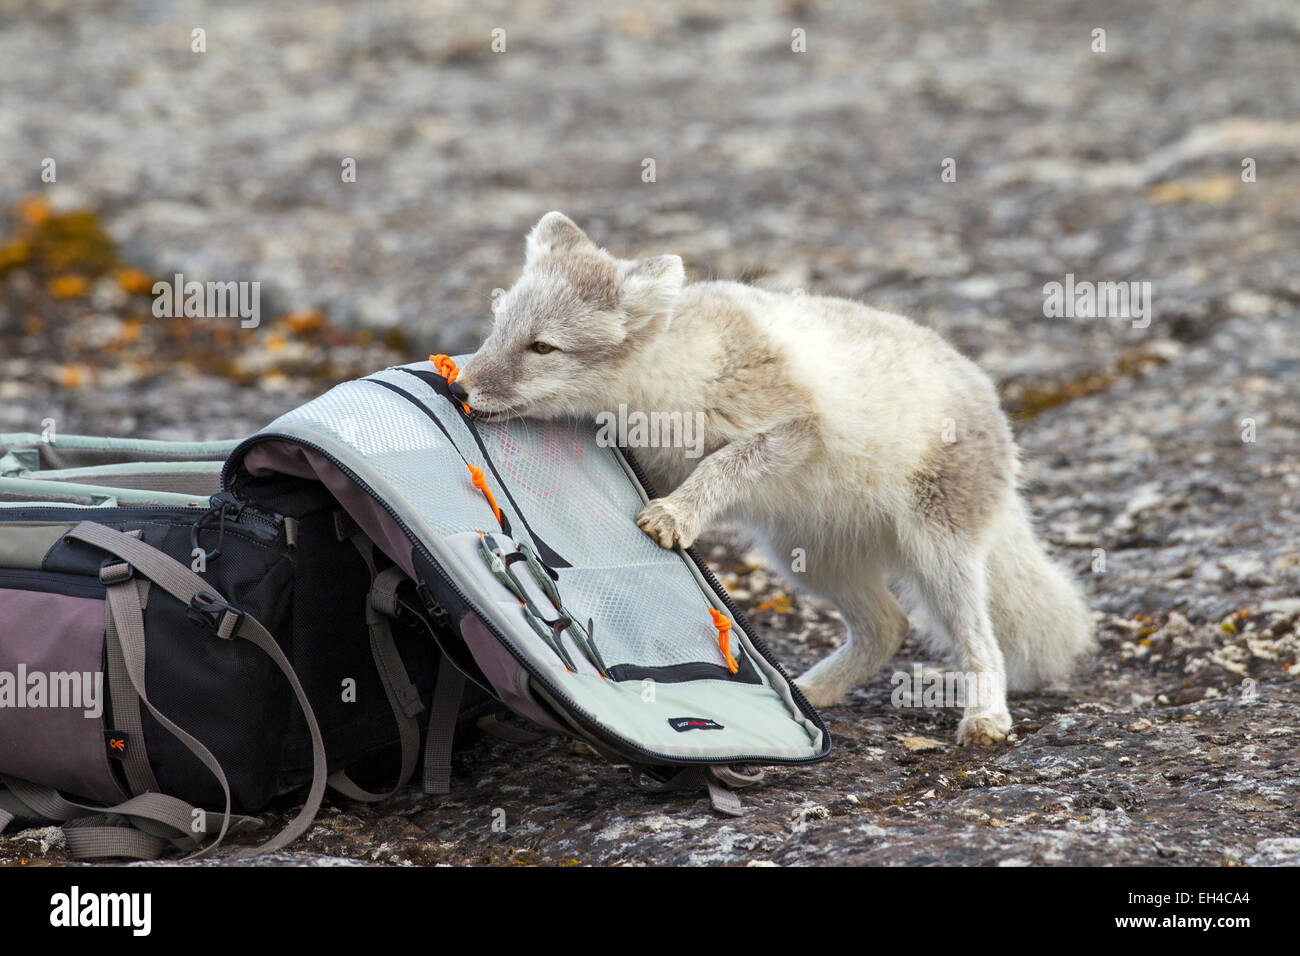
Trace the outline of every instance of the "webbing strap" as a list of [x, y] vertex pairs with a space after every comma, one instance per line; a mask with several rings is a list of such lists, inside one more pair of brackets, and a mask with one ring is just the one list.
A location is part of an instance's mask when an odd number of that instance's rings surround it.
[[126, 826], [79, 825], [79, 821], [73, 820], [64, 825], [65, 842], [69, 853], [77, 859], [126, 858], [142, 860], [153, 860], [158, 858], [168, 845], [166, 839]]
[[765, 771], [761, 768], [752, 768], [747, 772], [740, 770], [730, 765], [711, 765], [710, 770], [710, 776], [719, 782], [733, 789], [758, 785], [765, 779]]
[[423, 789], [425, 794], [446, 794], [450, 792], [450, 765], [455, 729], [466, 681], [465, 677], [445, 653], [440, 655], [438, 673], [428, 725], [424, 754]]
[[[402, 748], [402, 770], [396, 789], [385, 794], [370, 794], [358, 787], [342, 772], [331, 777], [330, 783], [340, 792], [355, 799], [373, 801], [389, 797], [409, 780], [419, 748], [419, 730], [413, 719], [423, 708], [417, 689], [410, 680], [393, 641], [387, 616], [395, 616], [398, 610], [397, 588], [408, 576], [396, 565], [377, 574], [372, 543], [345, 511], [335, 513], [335, 532], [339, 540], [351, 540], [371, 572], [373, 581], [368, 600], [367, 617], [376, 664], [398, 724]], [[466, 683], [465, 675], [442, 653], [425, 738], [422, 787], [425, 794], [445, 794], [450, 792], [450, 766], [455, 730]]]
[[395, 565], [376, 575], [372, 575], [372, 585], [367, 599], [368, 609], [382, 616], [377, 618], [372, 614], [367, 614], [367, 621], [396, 617], [400, 609], [397, 591], [401, 583], [410, 578], [401, 567]]
[[717, 812], [732, 816], [743, 816], [743, 806], [739, 796], [729, 788], [750, 786], [760, 782], [763, 776], [761, 771], [755, 774], [746, 774], [722, 765], [685, 768], [666, 780], [658, 780], [647, 776], [642, 769], [633, 766], [633, 781], [641, 789], [653, 792], [666, 792], [688, 790], [706, 789], [713, 809]]
[[[177, 798], [159, 793], [146, 793], [107, 807], [69, 800], [52, 788], [5, 775], [0, 776], [8, 802], [16, 803], [14, 815], [24, 815], [58, 821], [64, 828], [69, 851], [77, 858], [127, 856], [143, 859], [155, 859], [170, 842], [184, 849], [193, 848], [201, 838], [195, 834], [210, 832], [214, 816]], [[231, 824], [256, 825], [256, 818], [231, 814]], [[116, 818], [124, 818], [136, 829], [112, 823]], [[153, 838], [148, 841], [136, 838], [135, 833]], [[71, 827], [79, 831], [75, 837], [70, 833]], [[150, 851], [149, 857], [139, 854]]]
[[[363, 802], [376, 802], [394, 795], [407, 785], [414, 773], [420, 753], [419, 726], [415, 718], [424, 708], [418, 690], [410, 678], [396, 646], [389, 621], [398, 611], [397, 588], [409, 576], [396, 564], [377, 575], [373, 544], [353, 523], [351, 534], [347, 535], [361, 555], [371, 574], [372, 584], [367, 600], [366, 617], [373, 659], [398, 729], [401, 762], [396, 784], [387, 792], [371, 792], [357, 785], [343, 770], [328, 777], [329, 786], [345, 796]], [[336, 514], [336, 532], [342, 534], [350, 526]]]
[[16, 818], [36, 816], [34, 813], [5, 788], [2, 781], [0, 781], [0, 816], [5, 819], [4, 825], [0, 827], [0, 832]]
[[[98, 821], [110, 821], [110, 817], [96, 812], [92, 817], [61, 819], [67, 848], [76, 859], [89, 859], [107, 857], [126, 857], [145, 860], [156, 859], [168, 845], [166, 837], [125, 826], [98, 825]], [[4, 830], [17, 816], [42, 817], [43, 813], [28, 805], [0, 783], [0, 802], [6, 805], [0, 808], [0, 831]], [[50, 788], [39, 788], [29, 785], [33, 790], [25, 791], [30, 799], [48, 809], [65, 809], [45, 797], [62, 799]], [[131, 819], [137, 828], [144, 822], [137, 817]], [[80, 812], [77, 807], [68, 806], [73, 810]]]
[[[110, 693], [114, 728], [127, 736], [129, 744], [122, 757], [125, 775], [132, 795], [159, 790], [145, 747], [140, 699], [133, 686], [125, 663], [121, 642], [111, 604], [106, 601], [106, 649]], [[125, 586], [137, 588], [140, 607], [145, 607], [147, 580], [130, 579]], [[106, 580], [129, 571], [129, 566], [122, 564], [104, 568], [102, 574]]]
[[[291, 687], [305, 717], [312, 743], [313, 773], [307, 799], [300, 811], [279, 833], [260, 846], [239, 852], [238, 856], [247, 857], [283, 847], [305, 832], [318, 812], [324, 793], [328, 771], [321, 732], [309, 701], [289, 661], [270, 633], [254, 617], [232, 610], [215, 588], [187, 567], [138, 540], [106, 526], [87, 521], [77, 525], [65, 537], [86, 542], [115, 555], [184, 604], [194, 606], [196, 597], [215, 598], [224, 609], [216, 631], [220, 637], [238, 637], [253, 643], [271, 658]], [[165, 718], [150, 704], [144, 690], [144, 646], [143, 619], [136, 589], [119, 583], [106, 589], [116, 621], [129, 677], [142, 702], [166, 728], [173, 732], [221, 781], [226, 800], [219, 837], [193, 856], [205, 855], [223, 840], [231, 821], [229, 788], [219, 765], [203, 745]]]
[[709, 776], [706, 780], [706, 786], [709, 794], [711, 805], [715, 811], [727, 815], [739, 817], [743, 815], [743, 803], [737, 794], [718, 783], [713, 777]]
[[70, 800], [51, 787], [36, 784], [6, 775], [0, 775], [7, 789], [37, 816], [61, 822], [65, 822], [91, 816], [112, 815], [135, 817], [158, 824], [194, 839], [196, 833], [206, 832], [209, 814], [177, 798], [162, 793], [150, 793], [132, 797], [118, 804], [106, 807]]
[[231, 796], [228, 780], [218, 761], [203, 744], [169, 719], [150, 702], [145, 687], [145, 656], [146, 641], [142, 611], [137, 590], [132, 580], [111, 585], [106, 588], [109, 611], [114, 622], [129, 680], [139, 700], [162, 726], [181, 742], [214, 776], [220, 784], [226, 804], [219, 832], [211, 845], [199, 851], [196, 856], [204, 855], [223, 841], [228, 828], [231, 811]]
[[[410, 579], [399, 566], [394, 565], [376, 576], [368, 598], [367, 621], [371, 636], [375, 662], [391, 704], [400, 726], [409, 725], [415, 732], [416, 749], [418, 750], [418, 728], [413, 719], [425, 709], [417, 688], [411, 680], [393, 639], [389, 618], [397, 616], [399, 606], [397, 590], [401, 582]], [[404, 722], [400, 716], [409, 718]]]

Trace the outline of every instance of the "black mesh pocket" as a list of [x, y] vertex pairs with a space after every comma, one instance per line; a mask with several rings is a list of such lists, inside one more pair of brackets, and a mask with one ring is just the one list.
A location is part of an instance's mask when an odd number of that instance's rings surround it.
[[[188, 608], [155, 586], [151, 588], [145, 612], [146, 654], [146, 688], [151, 702], [168, 718], [205, 745], [221, 765], [229, 783], [235, 810], [257, 810], [279, 791], [280, 746], [296, 706], [291, 689], [270, 658], [252, 643], [240, 639], [224, 640], [190, 619]], [[222, 539], [220, 554], [210, 560], [201, 575], [238, 609], [255, 617], [285, 648], [294, 588], [294, 563], [284, 548], [227, 531]], [[225, 800], [215, 776], [145, 709], [142, 715], [146, 747], [160, 788], [166, 793], [205, 807], [220, 807]], [[180, 561], [190, 564], [190, 529], [186, 526], [145, 528], [144, 541]], [[203, 547], [213, 548], [216, 539], [200, 538]]]

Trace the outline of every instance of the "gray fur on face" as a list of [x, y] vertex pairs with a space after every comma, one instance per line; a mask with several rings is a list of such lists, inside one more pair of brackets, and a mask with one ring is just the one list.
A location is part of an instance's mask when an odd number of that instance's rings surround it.
[[[542, 218], [527, 237], [525, 269], [517, 282], [494, 305], [494, 325], [488, 337], [457, 379], [470, 394], [470, 405], [490, 414], [526, 414], [538, 417], [595, 413], [601, 403], [593, 401], [593, 379], [600, 380], [665, 326], [686, 277], [678, 256], [661, 256], [639, 261], [618, 259], [596, 246], [569, 218], [553, 211]], [[534, 349], [539, 342], [553, 349], [542, 355]]]

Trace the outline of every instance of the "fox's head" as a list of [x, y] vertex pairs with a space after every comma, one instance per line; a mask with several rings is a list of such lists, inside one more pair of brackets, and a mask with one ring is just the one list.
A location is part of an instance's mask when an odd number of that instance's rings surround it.
[[576, 224], [559, 212], [548, 212], [527, 236], [525, 266], [517, 282], [494, 303], [494, 324], [486, 340], [461, 370], [452, 389], [476, 411], [490, 417], [527, 416], [542, 418], [592, 415], [615, 402], [620, 374], [667, 326], [686, 278], [681, 258], [669, 254], [641, 260], [620, 260], [594, 244]]

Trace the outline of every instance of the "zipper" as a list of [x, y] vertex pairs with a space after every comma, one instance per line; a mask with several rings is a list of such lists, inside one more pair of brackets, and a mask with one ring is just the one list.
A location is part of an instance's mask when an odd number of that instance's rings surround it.
[[95, 577], [69, 572], [48, 571], [33, 569], [0, 569], [0, 589], [11, 589], [42, 592], [74, 597], [105, 598], [105, 587]]
[[[767, 755], [739, 755], [715, 758], [670, 756], [656, 753], [608, 729], [574, 701], [545, 675], [538, 672], [490, 617], [479, 612], [478, 607], [444, 568], [391, 504], [382, 498], [348, 466], [318, 444], [295, 436], [279, 433], [261, 433], [246, 439], [231, 452], [222, 470], [222, 487], [239, 494], [238, 484], [232, 476], [234, 463], [240, 460], [247, 449], [263, 441], [282, 440], [297, 444], [321, 455], [382, 507], [404, 532], [414, 547], [436, 572], [453, 595], [475, 613], [498, 641], [552, 698], [563, 703], [572, 718], [595, 737], [611, 742], [615, 749], [655, 762], [673, 765], [751, 763], [774, 765], [790, 765], [818, 762], [829, 753], [829, 734], [820, 718], [763, 644], [750, 635], [756, 650], [786, 678], [795, 700], [822, 733], [825, 746], [821, 754], [798, 758], [780, 758]], [[723, 601], [744, 625], [744, 619], [726, 597]], [[717, 579], [704, 568], [715, 591], [720, 589]], [[645, 485], [644, 472], [637, 479]], [[693, 559], [699, 564], [698, 554], [693, 554]]]
[[0, 509], [0, 522], [8, 520], [64, 520], [71, 516], [89, 515], [114, 516], [123, 512], [131, 513], [137, 517], [147, 517], [155, 513], [171, 515], [182, 513], [198, 516], [205, 513], [204, 509], [197, 507], [169, 505], [107, 506], [83, 507], [52, 505], [35, 505], [28, 507], [8, 508]]
[[[279, 542], [284, 526], [284, 517], [278, 513], [267, 510], [246, 499], [241, 498], [229, 491], [222, 491], [210, 497], [210, 511], [219, 514], [225, 509], [227, 527], [244, 528], [252, 531], [259, 536]], [[229, 516], [233, 510], [233, 518]]]
[[239, 498], [230, 491], [222, 491], [210, 496], [210, 509], [218, 510], [224, 507], [234, 508], [235, 512], [234, 520], [238, 523], [246, 514], [252, 521], [274, 529], [278, 532], [283, 524], [283, 517], [277, 513], [266, 510], [251, 501]]
[[[107, 524], [118, 520], [149, 521], [155, 518], [168, 524], [186, 524], [200, 520], [205, 528], [217, 528], [215, 517], [225, 508], [235, 516], [226, 518], [226, 530], [242, 530], [263, 541], [277, 542], [283, 526], [283, 516], [266, 510], [227, 491], [211, 496], [208, 509], [177, 505], [156, 505], [85, 507], [74, 508], [51, 505], [0, 509], [0, 527], [6, 521], [48, 521], [87, 520]], [[180, 515], [190, 516], [191, 521], [176, 521]]]

